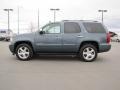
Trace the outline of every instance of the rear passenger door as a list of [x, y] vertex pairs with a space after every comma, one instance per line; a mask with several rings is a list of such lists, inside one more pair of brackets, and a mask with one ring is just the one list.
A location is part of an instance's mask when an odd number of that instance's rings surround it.
[[81, 41], [77, 41], [81, 39], [77, 39], [81, 37], [81, 30], [80, 26], [78, 22], [64, 22], [63, 26], [64, 30], [62, 38], [63, 47], [61, 48], [63, 48], [63, 52], [68, 53], [74, 53], [78, 51], [79, 47], [79, 44], [81, 43], [77, 43]]

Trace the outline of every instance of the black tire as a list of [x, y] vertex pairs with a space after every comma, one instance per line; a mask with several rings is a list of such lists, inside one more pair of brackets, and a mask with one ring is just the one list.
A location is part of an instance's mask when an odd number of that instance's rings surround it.
[[10, 41], [10, 38], [7, 37], [3, 40], [7, 41]]
[[[16, 52], [16, 57], [20, 60], [25, 61], [29, 61], [33, 56], [33, 50], [31, 46], [27, 44], [19, 44], [16, 48], [15, 54]], [[24, 59], [19, 56], [18, 53], [19, 48], [21, 48], [22, 47], [26, 47], [28, 50], [29, 54], [26, 59], [25, 57]]]
[[[87, 44], [83, 45], [80, 49], [79, 54], [79, 58], [83, 61], [87, 62], [91, 62], [95, 60], [97, 56], [97, 49], [94, 45], [90, 44]], [[94, 58], [90, 59], [92, 60], [88, 60], [84, 57], [86, 56], [83, 56], [83, 51], [87, 48], [92, 48], [94, 51]]]
[[119, 38], [118, 40], [117, 38], [116, 42], [120, 42]]

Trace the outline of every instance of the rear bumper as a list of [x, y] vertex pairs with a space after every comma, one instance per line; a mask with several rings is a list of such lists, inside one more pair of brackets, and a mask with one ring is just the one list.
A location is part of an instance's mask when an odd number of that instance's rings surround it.
[[9, 45], [10, 52], [11, 51], [14, 55], [14, 45], [10, 44], [12, 45]]
[[111, 44], [100, 44], [99, 47], [99, 53], [104, 52], [106, 52], [110, 50], [111, 48]]

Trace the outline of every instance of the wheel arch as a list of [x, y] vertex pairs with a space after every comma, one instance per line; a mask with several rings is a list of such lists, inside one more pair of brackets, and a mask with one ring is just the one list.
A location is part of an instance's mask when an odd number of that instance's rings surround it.
[[26, 40], [27, 41], [17, 41], [14, 45], [14, 53], [18, 45], [22, 44], [26, 44], [30, 45], [34, 53], [34, 49], [32, 43], [30, 41]]
[[[96, 41], [85, 41], [81, 42], [81, 43], [79, 47], [79, 50], [80, 50], [82, 46], [86, 44], [90, 44], [94, 45], [97, 49], [97, 52], [99, 52], [99, 43]], [[80, 51], [78, 51], [78, 52], [79, 52]]]

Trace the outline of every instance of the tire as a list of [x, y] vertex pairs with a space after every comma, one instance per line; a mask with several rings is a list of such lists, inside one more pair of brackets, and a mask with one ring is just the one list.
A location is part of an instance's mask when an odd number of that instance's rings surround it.
[[94, 45], [90, 44], [86, 44], [84, 45], [80, 48], [79, 55], [80, 59], [86, 62], [91, 62], [95, 60], [97, 56], [97, 49]]
[[118, 40], [117, 38], [116, 42], [120, 42], [119, 38]]
[[6, 39], [7, 42], [11, 40], [10, 39]]
[[16, 52], [16, 56], [19, 60], [26, 61], [30, 60], [33, 56], [33, 50], [31, 46], [27, 44], [19, 44], [16, 49], [15, 54]]

